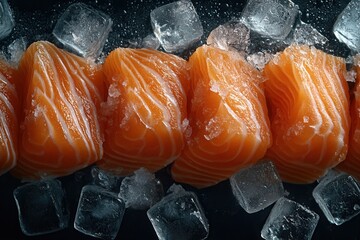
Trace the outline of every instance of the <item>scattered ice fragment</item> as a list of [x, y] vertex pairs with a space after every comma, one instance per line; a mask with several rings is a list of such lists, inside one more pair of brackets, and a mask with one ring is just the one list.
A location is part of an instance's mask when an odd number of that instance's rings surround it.
[[278, 239], [295, 240], [299, 239], [306, 240], [311, 240], [314, 231], [317, 225], [319, 219], [319, 215], [296, 202], [283, 197], [278, 200], [272, 209], [262, 229], [261, 234], [262, 238], [269, 240]]
[[349, 70], [351, 71], [347, 71], [345, 75], [345, 78], [347, 82], [350, 82], [355, 83], [357, 75], [356, 71], [354, 70]]
[[167, 191], [167, 194], [172, 194], [170, 193], [178, 194], [186, 191], [185, 190], [180, 184], [175, 184], [175, 183], [171, 185]]
[[115, 192], [117, 192], [120, 186], [121, 182], [121, 181], [123, 178], [117, 175], [111, 173], [105, 170], [101, 169], [96, 166], [94, 166], [91, 170], [91, 174], [93, 178], [93, 184], [103, 187], [105, 189]]
[[259, 70], [262, 70], [265, 66], [273, 57], [273, 55], [267, 52], [256, 52], [258, 53], [254, 53], [247, 56], [246, 59], [251, 65]]
[[156, 178], [154, 174], [143, 168], [142, 168], [134, 172], [134, 175], [124, 178], [121, 184], [119, 196], [124, 200], [126, 207], [134, 209], [149, 209], [153, 205], [159, 201], [160, 201], [164, 194], [163, 186], [160, 181]]
[[74, 3], [67, 8], [63, 14], [58, 20], [53, 30], [53, 34], [57, 39], [60, 42], [69, 50], [73, 51], [83, 57], [91, 57], [96, 58], [100, 55], [112, 26], [112, 20], [104, 13], [82, 3]]
[[289, 0], [249, 0], [243, 11], [242, 10], [241, 19], [246, 26], [252, 30], [262, 35], [276, 39], [282, 40], [286, 38], [292, 29], [299, 12], [299, 7]]
[[187, 49], [192, 46], [195, 42], [199, 41], [203, 34], [203, 28], [198, 15], [191, 1], [189, 0], [182, 0], [174, 2], [159, 7], [151, 11], [150, 15], [152, 27], [155, 35], [159, 40], [162, 46], [166, 52], [181, 52]]
[[244, 24], [238, 20], [234, 19], [224, 24], [219, 26], [213, 30], [212, 30], [207, 39], [207, 44], [214, 46], [223, 50], [227, 50], [238, 51], [241, 53], [246, 53], [248, 49], [250, 38], [250, 32], [248, 28]]
[[142, 39], [142, 47], [145, 48], [155, 49], [155, 50], [159, 49], [161, 44], [160, 43], [159, 39], [152, 33], [152, 34], [147, 35], [146, 37]]
[[161, 240], [168, 239], [203, 239], [207, 238], [209, 231], [209, 226], [206, 217], [197, 197], [193, 192], [189, 192], [182, 189], [175, 185], [173, 188], [173, 192], [166, 196], [159, 202], [153, 206], [147, 211], [147, 215], [151, 222], [159, 239]]
[[25, 184], [15, 189], [13, 194], [15, 199], [18, 211], [20, 225], [22, 232], [26, 235], [31, 236], [45, 234], [61, 230], [68, 227], [69, 217], [69, 212], [65, 200], [65, 194], [60, 181], [56, 180], [44, 180]]
[[26, 49], [27, 45], [27, 41], [25, 37], [21, 37], [17, 39], [16, 39], [11, 43], [9, 45], [7, 49], [8, 55], [9, 55], [9, 59], [8, 59], [11, 64], [17, 65]]
[[75, 217], [74, 226], [75, 229], [85, 234], [95, 237], [106, 239], [115, 239], [120, 227], [125, 210], [125, 205], [122, 199], [117, 196], [117, 194], [106, 190], [98, 186], [92, 185], [85, 185], [82, 189]]
[[339, 15], [333, 27], [333, 32], [335, 36], [339, 41], [344, 43], [352, 50], [356, 52], [360, 52], [360, 20], [359, 22], [360, 14], [360, 1], [356, 0], [352, 0]]
[[12, 11], [9, 5], [7, 0], [1, 0], [0, 3], [0, 40], [3, 39], [9, 35], [12, 31], [15, 25], [15, 22], [13, 16]]
[[318, 45], [322, 46], [328, 42], [328, 39], [324, 36], [316, 29], [309, 24], [299, 21], [299, 24], [296, 25], [292, 38], [294, 38], [291, 40], [295, 43], [300, 44], [314, 45]]
[[355, 179], [351, 176], [344, 173], [339, 174], [332, 174], [328, 175], [322, 179], [318, 185], [314, 188], [313, 192], [313, 196], [315, 200], [319, 205], [320, 209], [323, 211], [329, 222], [334, 223], [332, 224], [340, 225], [348, 221], [360, 213], [360, 208], [357, 207], [360, 206], [360, 189], [358, 184]]
[[277, 172], [275, 167], [271, 161], [266, 160], [249, 167], [241, 170], [237, 173], [230, 177], [230, 182], [234, 196], [235, 196], [241, 206], [246, 212], [251, 213], [257, 212], [267, 207], [275, 202], [284, 195], [284, 189], [280, 178]]

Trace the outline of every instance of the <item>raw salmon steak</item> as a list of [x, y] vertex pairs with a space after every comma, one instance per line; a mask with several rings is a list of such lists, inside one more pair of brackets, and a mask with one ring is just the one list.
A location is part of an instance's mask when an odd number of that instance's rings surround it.
[[262, 83], [264, 79], [261, 73], [247, 63], [242, 56], [235, 52], [226, 51], [204, 45], [196, 50], [189, 60], [191, 85], [189, 96], [189, 125], [187, 131], [187, 144], [180, 158], [175, 161], [171, 171], [175, 181], [192, 185], [198, 188], [202, 188], [210, 186], [227, 179], [242, 168], [255, 163], [263, 157], [271, 143], [271, 135], [265, 97]]
[[100, 105], [104, 100], [105, 92], [104, 76], [100, 66], [58, 48], [48, 42], [35, 42], [26, 50], [19, 64], [19, 70], [23, 84], [23, 111], [21, 119], [19, 146], [20, 156], [17, 166], [11, 171], [14, 175], [25, 180], [30, 180], [51, 177], [56, 177], [70, 174], [93, 163], [101, 158], [103, 154], [102, 143], [102, 127], [98, 117]]
[[291, 45], [267, 64], [263, 72], [268, 79], [265, 83], [265, 90], [270, 114], [271, 129], [273, 136], [273, 146], [268, 150], [267, 157], [273, 160], [283, 180], [287, 182], [298, 183], [312, 183], [321, 176], [330, 168], [334, 167], [345, 159], [347, 153], [350, 123], [349, 104], [349, 92], [347, 83], [345, 79], [346, 67], [344, 60], [308, 46], [302, 45]]
[[350, 113], [351, 117], [351, 125], [349, 137], [349, 146], [348, 153], [345, 160], [338, 165], [337, 168], [343, 171], [347, 172], [355, 177], [360, 180], [360, 55], [356, 55], [354, 59], [354, 67], [353, 71], [357, 72], [356, 73], [356, 80], [354, 88], [352, 92], [351, 99]]
[[17, 86], [16, 82], [18, 78], [16, 76], [16, 71], [10, 67], [4, 62], [0, 60], [0, 175], [4, 174], [15, 166], [17, 160], [18, 154], [18, 127], [19, 129], [18, 120], [20, 107], [20, 103], [18, 97]]
[[104, 71], [109, 89], [107, 101], [104, 107], [104, 113], [106, 117], [106, 124], [104, 148], [104, 158], [98, 162], [99, 167], [120, 175], [128, 175], [142, 167], [154, 172], [166, 166], [179, 156], [184, 146], [184, 126], [187, 113], [187, 94], [189, 86], [189, 79], [186, 61], [176, 56], [158, 51], [147, 49], [118, 48], [109, 54], [104, 64]]

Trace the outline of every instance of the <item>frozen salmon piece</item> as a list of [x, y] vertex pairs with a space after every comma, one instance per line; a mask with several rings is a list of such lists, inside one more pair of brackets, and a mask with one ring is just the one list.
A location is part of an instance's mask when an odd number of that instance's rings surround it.
[[271, 135], [267, 109], [263, 87], [264, 76], [257, 70], [248, 64], [239, 53], [221, 50], [214, 47], [203, 45], [197, 49], [195, 53], [189, 58], [191, 84], [189, 96], [189, 125], [187, 131], [187, 143], [180, 157], [174, 162], [171, 172], [175, 181], [188, 184], [198, 188], [202, 188], [214, 185], [219, 182], [227, 179], [242, 168], [255, 163], [263, 157], [271, 143]]
[[104, 158], [98, 162], [99, 167], [120, 175], [128, 175], [142, 167], [154, 172], [166, 166], [179, 156], [185, 144], [184, 135], [184, 124], [186, 124], [187, 110], [187, 94], [189, 86], [189, 79], [186, 60], [173, 55], [155, 50], [143, 49], [118, 48], [109, 54], [104, 63], [104, 71], [108, 88], [108, 96], [107, 101], [104, 105], [104, 114], [106, 118], [106, 123], [104, 149]]
[[39, 41], [30, 45], [24, 54], [19, 64], [19, 75], [22, 80], [23, 110], [20, 121], [19, 148], [20, 155], [17, 166], [11, 171], [14, 175], [24, 180], [30, 180], [68, 175], [97, 161], [102, 158], [103, 152], [102, 145], [103, 141], [102, 134], [103, 127], [99, 117], [100, 104], [104, 101], [105, 91], [104, 76], [100, 66], [58, 48], [49, 42]]
[[19, 127], [18, 120], [20, 107], [20, 103], [18, 97], [18, 80], [16, 71], [8, 65], [8, 64], [1, 60], [0, 63], [0, 175], [1, 175], [7, 172], [15, 166], [17, 161], [18, 155], [18, 131]]
[[312, 183], [321, 176], [329, 169], [337, 165], [345, 159], [348, 148], [350, 122], [349, 105], [349, 89], [345, 79], [346, 67], [344, 59], [326, 53], [313, 47], [302, 45], [291, 45], [269, 62], [264, 69], [264, 74], [268, 79], [265, 83], [265, 91], [269, 108], [273, 145], [268, 151], [266, 156], [274, 162], [283, 180], [292, 183]]

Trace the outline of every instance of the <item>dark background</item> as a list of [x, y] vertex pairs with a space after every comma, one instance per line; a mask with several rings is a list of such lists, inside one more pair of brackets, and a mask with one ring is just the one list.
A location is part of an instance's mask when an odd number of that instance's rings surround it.
[[[198, 195], [209, 221], [210, 227], [209, 239], [261, 239], [260, 232], [265, 221], [272, 207], [253, 214], [248, 214], [239, 207], [232, 195], [229, 182], [225, 181], [209, 189], [197, 190], [185, 185], [188, 190], [194, 190]], [[77, 200], [82, 186], [90, 182], [89, 168], [78, 173], [61, 179], [66, 191], [71, 213], [70, 228], [58, 232], [41, 236], [31, 237], [23, 235], [19, 226], [17, 211], [12, 193], [15, 188], [21, 184], [19, 180], [12, 177], [9, 173], [0, 177], [0, 225], [1, 239], [30, 239], [34, 240], [43, 239], [94, 239], [78, 232], [74, 229], [72, 224], [77, 204]], [[114, 24], [107, 43], [104, 49], [106, 53], [119, 46], [127, 46], [128, 42], [151, 33], [151, 29], [149, 13], [154, 8], [170, 2], [166, 1], [138, 0], [134, 1], [118, 0], [109, 1], [93, 0], [91, 1], [83, 1], [103, 11], [112, 17]], [[16, 25], [11, 35], [0, 42], [0, 47], [4, 48], [16, 38], [25, 36], [29, 43], [42, 39], [53, 41], [51, 32], [58, 18], [66, 7], [76, 1], [46, 0], [8, 0], [14, 12]], [[301, 20], [311, 24], [330, 40], [326, 51], [339, 56], [346, 57], [351, 53], [343, 44], [337, 42], [330, 30], [337, 16], [350, 0], [295, 0], [302, 12]], [[285, 189], [289, 193], [288, 197], [312, 209], [320, 215], [320, 220], [312, 239], [360, 239], [360, 216], [340, 226], [336, 226], [328, 222], [313, 199], [311, 194], [313, 187], [317, 184], [305, 185], [297, 185], [285, 184]], [[203, 24], [205, 32], [202, 42], [206, 39], [209, 32], [218, 25], [239, 16], [245, 4], [245, 0], [210, 1], [202, 0], [193, 2], [198, 12]], [[126, 210], [117, 239], [157, 239], [145, 211]], [[173, 183], [168, 173], [168, 169], [164, 169], [156, 174], [163, 182], [165, 190]]]

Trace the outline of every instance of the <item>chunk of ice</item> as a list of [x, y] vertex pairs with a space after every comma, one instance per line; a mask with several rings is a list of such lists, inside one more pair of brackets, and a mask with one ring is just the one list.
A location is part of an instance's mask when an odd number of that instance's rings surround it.
[[119, 188], [121, 183], [122, 177], [111, 173], [106, 171], [106, 170], [101, 169], [96, 166], [95, 166], [91, 169], [91, 173], [93, 180], [93, 184], [103, 187], [103, 188], [114, 192], [118, 192]]
[[67, 228], [69, 220], [69, 213], [65, 199], [65, 195], [60, 181], [56, 180], [44, 180], [42, 181], [28, 183], [15, 189], [13, 193], [16, 203], [18, 211], [20, 225], [22, 232], [26, 235], [31, 236], [45, 234], [61, 230]]
[[9, 45], [7, 49], [8, 55], [9, 55], [8, 59], [10, 63], [17, 66], [22, 56], [26, 49], [27, 45], [27, 41], [25, 37], [21, 37], [17, 39], [16, 39], [12, 42]]
[[190, 239], [203, 239], [207, 238], [209, 231], [209, 226], [206, 217], [197, 197], [194, 193], [175, 188], [173, 192], [166, 196], [159, 202], [150, 208], [147, 212], [147, 214], [154, 228], [159, 239]]
[[144, 38], [142, 40], [142, 47], [145, 48], [155, 49], [155, 50], [160, 48], [160, 44], [161, 45], [159, 40], [154, 34], [150, 34], [148, 35]]
[[352, 51], [360, 52], [360, 1], [356, 0], [352, 0], [339, 15], [333, 27], [333, 32], [336, 37], [339, 41], [345, 43]]
[[246, 26], [252, 30], [262, 35], [276, 39], [285, 39], [289, 34], [292, 29], [299, 12], [299, 7], [289, 0], [249, 0], [243, 11], [242, 10], [241, 19]]
[[230, 182], [234, 196], [236, 197], [239, 203], [246, 212], [251, 213], [257, 212], [267, 207], [272, 204], [284, 195], [284, 189], [280, 178], [273, 163], [269, 161], [262, 161], [250, 167], [241, 170], [237, 173], [230, 177]]
[[13, 16], [12, 11], [9, 5], [7, 0], [1, 0], [0, 3], [0, 40], [3, 39], [9, 35], [12, 31], [15, 25], [15, 22]]
[[160, 181], [156, 178], [154, 174], [150, 172], [143, 168], [135, 171], [133, 176], [125, 177], [121, 183], [119, 196], [124, 200], [127, 207], [134, 209], [149, 209], [153, 205], [159, 201], [160, 201], [164, 194], [163, 186]]
[[229, 50], [238, 51], [242, 53], [247, 52], [249, 44], [250, 38], [250, 31], [243, 23], [238, 20], [234, 19], [224, 24], [219, 26], [213, 30], [212, 30], [207, 39], [207, 45], [211, 45], [224, 50]]
[[53, 30], [53, 34], [57, 39], [60, 42], [69, 50], [74, 52], [84, 57], [92, 57], [96, 58], [100, 55], [112, 26], [112, 21], [109, 16], [83, 3], [74, 3], [68, 7], [58, 20], [54, 29]]
[[246, 59], [251, 65], [259, 70], [262, 70], [265, 66], [273, 57], [273, 55], [267, 52], [259, 52], [251, 54], [247, 56], [246, 55]]
[[115, 239], [120, 227], [125, 210], [125, 205], [122, 199], [119, 198], [116, 194], [98, 186], [92, 185], [83, 186], [75, 216], [74, 227], [75, 229], [85, 234], [95, 237], [107, 239]]
[[276, 203], [272, 209], [262, 229], [261, 234], [262, 238], [269, 240], [275, 239], [294, 240], [300, 239], [307, 240], [311, 240], [314, 231], [317, 225], [319, 219], [319, 215], [296, 202], [295, 202], [286, 198], [280, 198]]
[[192, 46], [195, 42], [199, 41], [203, 34], [203, 28], [198, 15], [191, 1], [189, 0], [181, 0], [161, 6], [151, 11], [150, 16], [153, 29], [155, 35], [159, 40], [162, 46], [166, 52], [181, 52]]
[[292, 42], [300, 44], [314, 45], [318, 45], [322, 46], [328, 42], [328, 39], [324, 36], [316, 29], [309, 24], [308, 24], [301, 21], [296, 25], [292, 38]]
[[313, 196], [315, 200], [319, 205], [320, 209], [323, 211], [329, 222], [334, 223], [332, 224], [340, 225], [348, 221], [360, 213], [360, 189], [358, 184], [356, 180], [351, 176], [344, 173], [339, 174], [332, 174], [328, 175], [322, 179], [318, 185], [314, 188], [313, 192]]

